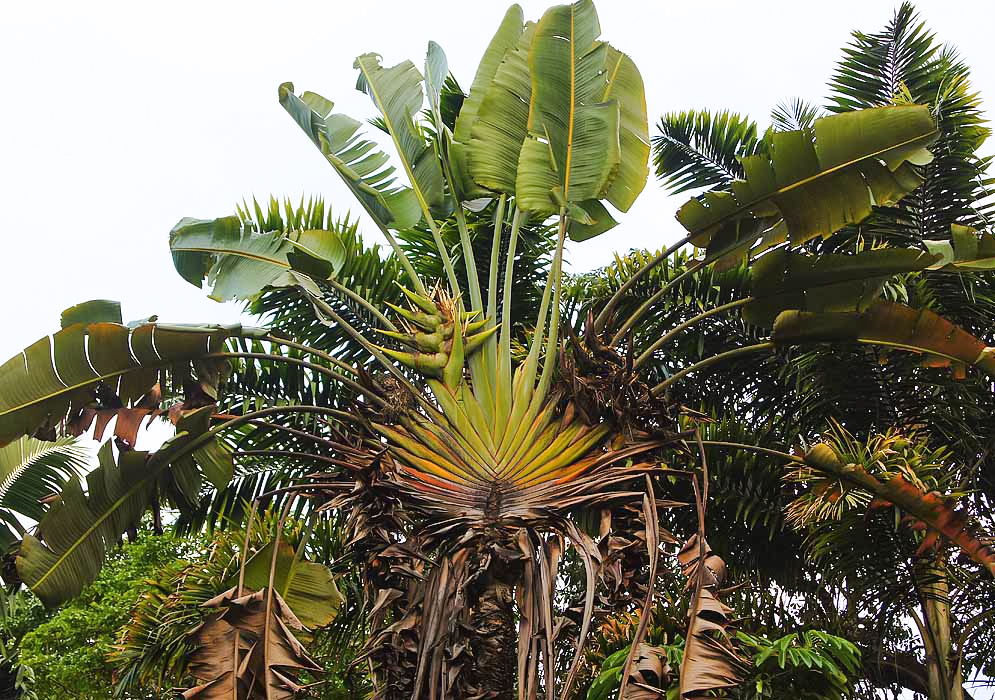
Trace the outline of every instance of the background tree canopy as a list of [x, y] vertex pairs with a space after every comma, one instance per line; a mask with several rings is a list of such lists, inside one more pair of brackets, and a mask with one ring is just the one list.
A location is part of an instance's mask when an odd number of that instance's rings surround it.
[[[357, 86], [379, 112], [369, 125], [338, 112], [330, 99], [283, 84], [278, 99], [388, 245], [367, 247], [354, 217], [320, 200], [244, 202], [228, 217], [179, 220], [168, 237], [178, 275], [219, 301], [241, 300], [260, 325], [165, 324], [154, 317], [125, 324], [117, 302], [89, 300], [64, 311], [60, 329], [0, 366], [0, 445], [4, 446], [3, 514], [8, 555], [3, 667], [9, 692], [103, 693], [105, 678], [73, 676], [80, 661], [109, 670], [121, 697], [181, 689], [183, 698], [406, 697], [867, 697], [901, 689], [943, 700], [971, 697], [972, 680], [991, 674], [991, 440], [995, 245], [985, 124], [967, 65], [903, 4], [883, 31], [853, 34], [822, 107], [794, 98], [774, 108], [766, 131], [741, 114], [700, 110], [666, 113], [650, 130], [642, 78], [632, 58], [605, 41], [591, 0], [579, 0], [528, 22], [518, 5], [507, 10], [467, 90], [451, 72], [443, 48], [430, 41], [422, 67], [365, 53], [356, 58]], [[587, 276], [564, 273], [565, 245], [606, 236], [640, 196], [651, 170], [671, 192], [693, 194], [676, 212], [686, 236], [660, 251], [631, 251]], [[92, 429], [104, 444], [84, 480], [71, 438]], [[153, 452], [136, 449], [140, 427], [167, 417], [175, 434]], [[43, 615], [22, 584], [47, 606], [64, 608]], [[72, 635], [79, 652], [55, 654]]]

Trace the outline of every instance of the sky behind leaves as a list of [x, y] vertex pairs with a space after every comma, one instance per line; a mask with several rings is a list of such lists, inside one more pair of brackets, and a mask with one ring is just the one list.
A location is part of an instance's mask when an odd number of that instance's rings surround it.
[[[428, 39], [438, 40], [448, 54], [450, 68], [468, 90], [480, 55], [507, 7], [503, 2], [466, 1], [262, 2], [79, 2], [13, 3], [4, 11], [4, 39], [0, 44], [3, 128], [0, 132], [0, 180], [6, 231], [0, 267], [5, 329], [0, 336], [0, 362], [57, 327], [61, 309], [92, 297], [122, 300], [126, 321], [153, 315], [169, 321], [230, 322], [239, 318], [237, 306], [216, 304], [175, 275], [167, 248], [167, 232], [183, 216], [206, 218], [230, 214], [243, 197], [322, 195], [337, 209], [356, 208], [328, 165], [277, 104], [277, 86], [285, 79], [334, 100], [338, 110], [362, 119], [374, 115], [370, 99], [355, 90], [354, 56], [369, 51], [380, 52], [388, 66], [409, 57], [421, 66]], [[797, 95], [818, 102], [851, 29], [879, 30], [894, 12], [892, 0], [846, 0], [830, 3], [719, 0], [683, 1], [603, 0], [599, 5], [604, 38], [633, 57], [644, 75], [651, 123], [664, 111], [688, 108], [737, 109], [765, 123], [772, 106]], [[990, 31], [995, 14], [990, 0], [920, 1], [919, 10], [940, 38], [958, 45], [983, 95], [995, 94], [995, 56]], [[668, 199], [653, 181], [619, 227], [607, 235], [568, 250], [575, 271], [608, 263], [612, 251], [665, 245], [680, 234], [673, 214], [683, 198]], [[526, 16], [537, 20], [547, 3], [523, 1]]]

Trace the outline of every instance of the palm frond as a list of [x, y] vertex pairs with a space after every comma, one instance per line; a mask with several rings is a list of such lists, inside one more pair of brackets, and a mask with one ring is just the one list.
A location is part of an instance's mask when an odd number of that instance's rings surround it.
[[755, 154], [765, 147], [758, 137], [756, 124], [740, 114], [726, 110], [714, 113], [704, 110], [690, 110], [685, 112], [673, 112], [665, 114], [657, 125], [658, 132], [653, 138], [653, 161], [657, 177], [663, 180], [664, 187], [674, 194], [705, 187], [726, 187], [734, 180], [743, 178], [745, 174], [739, 159]]
[[816, 119], [823, 116], [821, 109], [817, 106], [801, 98], [796, 97], [779, 104], [771, 113], [771, 120], [774, 128], [780, 131], [792, 131], [812, 128]]
[[60, 493], [70, 479], [81, 476], [87, 471], [91, 461], [90, 451], [76, 438], [64, 437], [52, 442], [46, 442], [29, 437], [23, 437], [0, 448], [0, 546], [6, 548], [16, 540], [15, 533], [23, 533], [23, 526], [18, 517], [36, 521], [41, 519], [45, 511], [43, 500], [51, 495]]

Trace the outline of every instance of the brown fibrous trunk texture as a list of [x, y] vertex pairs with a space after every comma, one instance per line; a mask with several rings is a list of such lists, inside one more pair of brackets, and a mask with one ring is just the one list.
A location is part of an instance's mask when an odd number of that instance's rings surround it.
[[517, 668], [517, 625], [515, 617], [514, 586], [489, 574], [471, 616], [471, 624], [475, 631], [473, 644], [474, 658], [472, 671], [473, 683], [487, 697], [497, 700], [512, 700], [515, 696], [515, 679]]

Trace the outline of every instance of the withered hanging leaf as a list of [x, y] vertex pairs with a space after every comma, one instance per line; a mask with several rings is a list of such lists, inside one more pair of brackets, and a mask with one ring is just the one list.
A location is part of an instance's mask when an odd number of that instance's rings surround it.
[[239, 645], [238, 656], [240, 660], [247, 659], [252, 645], [233, 627], [221, 618], [224, 613], [216, 613], [194, 630], [192, 634], [198, 645], [190, 657], [189, 671], [192, 676], [201, 680], [210, 680], [207, 684], [188, 689], [181, 696], [186, 700], [196, 698], [200, 700], [233, 700], [233, 684], [238, 683], [236, 698], [243, 700], [247, 697], [247, 686], [234, 675], [235, 656], [234, 651], [236, 639]]
[[237, 700], [294, 700], [301, 688], [296, 677], [302, 671], [316, 672], [321, 670], [293, 634], [306, 630], [276, 591], [269, 592], [265, 589], [238, 597], [234, 588], [207, 602], [204, 606], [220, 608], [220, 612], [194, 631], [193, 636], [198, 648], [192, 656], [191, 675], [207, 683], [184, 691], [182, 697], [186, 700], [233, 700], [233, 681], [238, 683]]
[[746, 665], [733, 646], [729, 632], [731, 609], [723, 604], [717, 597], [726, 573], [725, 562], [713, 552], [705, 541], [700, 542], [697, 534], [690, 538], [678, 554], [678, 559], [688, 580], [687, 588], [693, 592], [686, 645], [680, 671], [680, 697], [702, 697], [712, 690], [736, 686], [745, 675]]
[[625, 695], [619, 700], [655, 700], [666, 696], [666, 687], [670, 671], [666, 649], [643, 643], [639, 645], [630, 674], [630, 681], [626, 688]]

